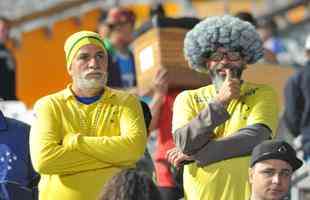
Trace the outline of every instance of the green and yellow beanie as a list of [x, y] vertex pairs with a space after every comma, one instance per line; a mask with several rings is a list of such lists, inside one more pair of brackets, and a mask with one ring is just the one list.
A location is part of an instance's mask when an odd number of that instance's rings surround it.
[[103, 40], [100, 35], [94, 32], [90, 31], [79, 31], [69, 36], [65, 42], [64, 49], [66, 56], [67, 65], [67, 69], [69, 69], [70, 66], [75, 55], [79, 50], [82, 46], [89, 44], [93, 44], [101, 48], [105, 51], [106, 51], [106, 49], [104, 45]]

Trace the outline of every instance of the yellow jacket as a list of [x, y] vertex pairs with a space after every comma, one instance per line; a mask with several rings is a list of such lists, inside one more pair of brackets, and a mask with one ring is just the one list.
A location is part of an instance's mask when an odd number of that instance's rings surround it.
[[[185, 199], [192, 200], [234, 200], [249, 199], [250, 191], [250, 186], [248, 180], [248, 173], [250, 156], [241, 156], [224, 160], [208, 165], [201, 167], [194, 163], [184, 166], [184, 181]], [[276, 95], [274, 91], [271, 87], [264, 85], [248, 83], [242, 83], [240, 98], [232, 100], [227, 107], [227, 111], [230, 117], [227, 121], [217, 126], [213, 131], [214, 136], [213, 140], [232, 136], [237, 131], [248, 126], [256, 124], [263, 124], [270, 128], [274, 137], [278, 121], [278, 108]], [[185, 91], [178, 95], [174, 103], [173, 128], [173, 132], [178, 129], [186, 125], [200, 113], [203, 109], [207, 108], [208, 103], [213, 101], [216, 94], [213, 84], [199, 89]], [[230, 150], [227, 148], [219, 150]]]
[[69, 87], [57, 93], [42, 98], [35, 105], [35, 112], [36, 118], [31, 129], [30, 138], [30, 152], [34, 168], [41, 174], [41, 180], [39, 186], [39, 198], [43, 200], [68, 199], [77, 200], [96, 199], [107, 180], [122, 169], [134, 166], [136, 161], [143, 155], [146, 143], [146, 131], [143, 114], [138, 98], [130, 94], [123, 92], [105, 88], [104, 93], [100, 99], [92, 104], [86, 105], [77, 101], [72, 92]]

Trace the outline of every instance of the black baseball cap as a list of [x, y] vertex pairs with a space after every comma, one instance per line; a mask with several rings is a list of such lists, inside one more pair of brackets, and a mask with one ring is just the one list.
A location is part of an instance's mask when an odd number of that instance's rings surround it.
[[280, 140], [267, 140], [258, 145], [253, 149], [252, 154], [250, 165], [252, 167], [258, 162], [265, 160], [272, 159], [277, 159], [285, 161], [291, 165], [294, 171], [302, 166], [303, 164], [302, 160], [301, 160], [296, 156], [296, 152], [291, 145], [284, 141]]

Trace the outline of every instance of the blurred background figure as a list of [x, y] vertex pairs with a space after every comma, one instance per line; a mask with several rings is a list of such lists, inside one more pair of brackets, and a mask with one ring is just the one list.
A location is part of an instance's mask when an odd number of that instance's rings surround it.
[[28, 200], [36, 200], [38, 196], [38, 192], [37, 187], [39, 179], [39, 176], [34, 170], [30, 160], [29, 145], [29, 136], [30, 126], [20, 121], [10, 118], [4, 116], [0, 109], [0, 200], [15, 200], [19, 199]]
[[10, 28], [10, 24], [9, 20], [2, 16], [0, 16], [0, 98], [2, 98], [5, 100], [16, 100], [16, 85], [15, 76], [16, 70], [15, 59], [13, 55], [10, 50], [6, 47], [6, 43], [9, 37]]
[[286, 86], [284, 91], [285, 103], [285, 109], [283, 117], [284, 122], [290, 133], [295, 137], [301, 136], [301, 147], [304, 154], [304, 158], [309, 164], [310, 160], [310, 92], [309, 88], [310, 84], [310, 33], [305, 42], [305, 53], [307, 58], [306, 65], [298, 71], [287, 81]]
[[[256, 19], [250, 12], [242, 11], [237, 13], [236, 12], [235, 16], [242, 20], [246, 21], [250, 23], [257, 29], [258, 23]], [[264, 55], [263, 59], [264, 61], [269, 63], [276, 64], [278, 63], [276, 55], [274, 52], [267, 48], [264, 48]]]
[[106, 13], [104, 12], [99, 19], [97, 30], [100, 35], [105, 38], [104, 43], [109, 52], [111, 65], [108, 70], [109, 73], [108, 86], [116, 88], [127, 89], [133, 89], [132, 93], [133, 92], [137, 92], [132, 88], [136, 87], [136, 76], [134, 60], [132, 52], [129, 46], [133, 39], [133, 34], [135, 22], [135, 14], [130, 10], [126, 8], [116, 7], [111, 9]]
[[[152, 99], [149, 105], [153, 116], [151, 123], [150, 130], [156, 130], [156, 147], [154, 153], [154, 159], [156, 175], [156, 183], [161, 194], [163, 200], [177, 200], [183, 197], [183, 186], [180, 180], [182, 180], [182, 171], [174, 170], [173, 166], [169, 163], [165, 156], [168, 150], [175, 147], [172, 135], [172, 125], [171, 127], [173, 111], [172, 113], [173, 105], [174, 101], [176, 97], [183, 89], [169, 89], [168, 81], [167, 79], [168, 77], [167, 70], [163, 69], [159, 69], [153, 81], [153, 94]], [[180, 178], [179, 180], [176, 178]]]
[[135, 169], [125, 169], [110, 179], [106, 184], [98, 200], [161, 200], [160, 194], [156, 186], [150, 177], [140, 171], [136, 171]]
[[309, 67], [310, 61], [310, 34], [309, 34], [306, 39], [305, 46], [306, 61], [306, 65], [308, 65]]
[[[144, 172], [152, 178], [155, 176], [154, 171], [154, 164], [148, 148], [146, 148], [144, 154], [141, 159], [137, 162], [136, 167], [136, 169]], [[144, 101], [140, 101], [142, 108], [144, 116], [144, 120], [146, 125], [147, 133], [148, 138], [150, 135], [150, 127], [149, 129], [152, 119], [152, 115], [151, 111], [149, 107]]]
[[162, 17], [166, 17], [166, 12], [165, 12], [163, 4], [158, 2], [156, 2], [152, 4], [150, 9], [149, 16], [151, 18], [155, 16]]
[[278, 38], [278, 26], [275, 20], [271, 19], [269, 20], [265, 20], [258, 24], [257, 29], [263, 41], [263, 44], [265, 49], [270, 51], [274, 54], [275, 54], [277, 62], [280, 64], [290, 64], [292, 63], [292, 59], [283, 41], [279, 36]]
[[[157, 66], [158, 68], [152, 81], [151, 98], [149, 101], [149, 105], [153, 117], [150, 126], [150, 130], [156, 133], [156, 143], [153, 156], [155, 165], [156, 183], [161, 195], [162, 200], [177, 200], [183, 197], [182, 170], [176, 170], [168, 161], [165, 156], [168, 150], [175, 147], [173, 140], [171, 129], [173, 103], [177, 95], [185, 89], [185, 86], [179, 87], [171, 87], [168, 80], [169, 74], [168, 70], [163, 66]], [[185, 23], [180, 20], [176, 20], [180, 18], [173, 19], [166, 16], [166, 12], [162, 3], [157, 2], [152, 4], [149, 14], [150, 19], [143, 24], [135, 33], [137, 36], [149, 30], [153, 27], [154, 28], [160, 29], [162, 24], [166, 24], [166, 28], [169, 28], [171, 21], [175, 20], [174, 23]], [[175, 78], [180, 78], [174, 73]], [[171, 33], [171, 37], [173, 38], [173, 33]]]

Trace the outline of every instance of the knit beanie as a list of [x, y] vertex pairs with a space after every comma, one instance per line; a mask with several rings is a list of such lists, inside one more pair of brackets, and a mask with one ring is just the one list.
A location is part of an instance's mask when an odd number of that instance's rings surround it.
[[94, 32], [90, 31], [79, 31], [81, 32], [77, 32], [68, 37], [66, 41], [65, 42], [64, 49], [66, 57], [67, 66], [68, 70], [70, 66], [75, 55], [79, 50], [81, 47], [89, 44], [93, 44], [101, 48], [105, 51], [106, 51], [106, 49], [104, 45], [103, 40], [100, 35]]

